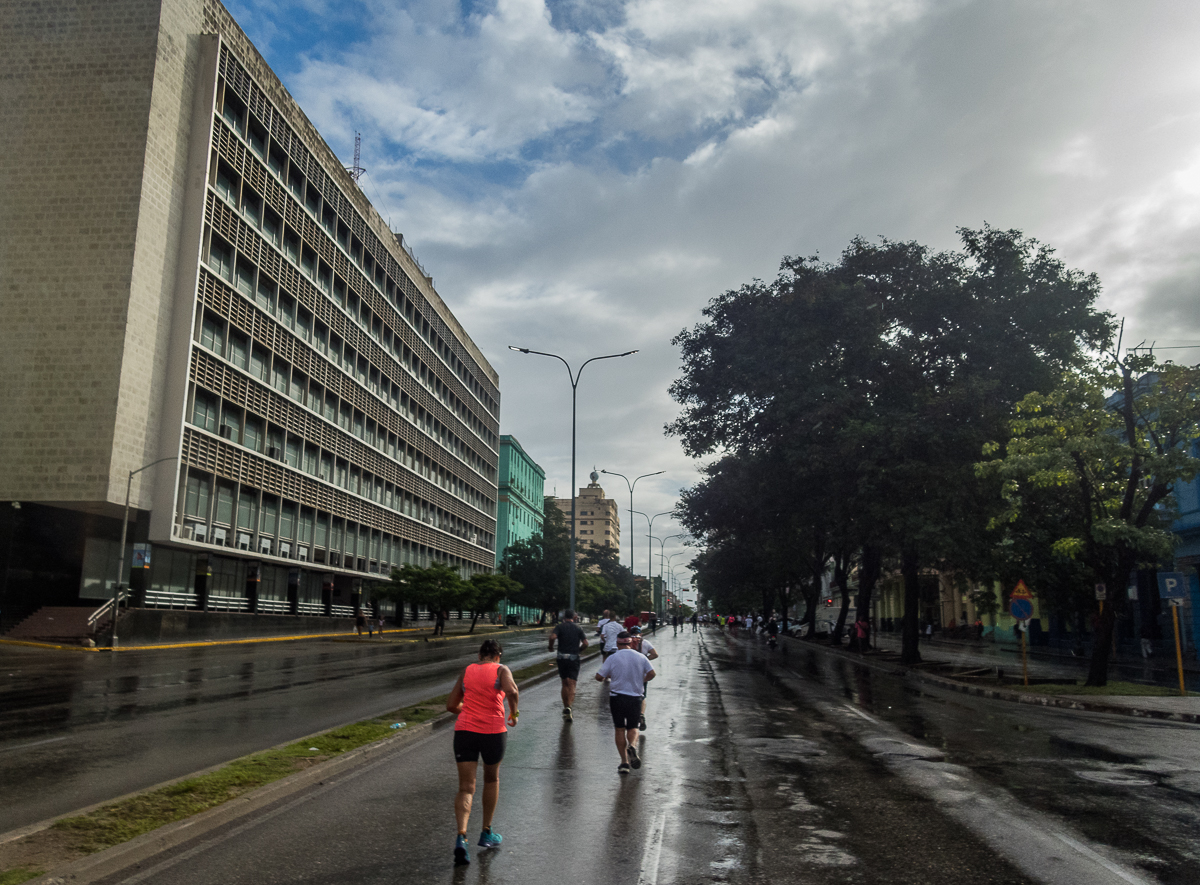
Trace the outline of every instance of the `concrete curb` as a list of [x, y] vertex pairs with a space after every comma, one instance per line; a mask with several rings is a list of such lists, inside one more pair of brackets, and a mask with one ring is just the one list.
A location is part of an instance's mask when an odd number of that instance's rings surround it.
[[[323, 639], [346, 642], [360, 639], [377, 644], [381, 642], [436, 642], [543, 630], [543, 627], [517, 627], [497, 630], [489, 634], [479, 633], [453, 633], [438, 637], [414, 638], [399, 636], [395, 638], [375, 640], [371, 637], [362, 637], [355, 632], [335, 632], [278, 636], [269, 636], [216, 640], [199, 640], [192, 642], [133, 645], [123, 645], [114, 650], [110, 646], [87, 647], [76, 645], [67, 645], [31, 640], [16, 640], [0, 638], [0, 645], [9, 645], [81, 652], [129, 652], [224, 646]], [[427, 628], [402, 628], [388, 631], [387, 635], [422, 632]]]
[[810, 642], [789, 637], [782, 637], [791, 643], [796, 643], [805, 648], [812, 648], [847, 659], [880, 671], [901, 675], [905, 678], [982, 698], [1081, 712], [1104, 713], [1158, 720], [1200, 724], [1200, 713], [1187, 713], [1112, 705], [1077, 699], [994, 689], [968, 684], [901, 665], [892, 665], [816, 642]]
[[[397, 735], [391, 735], [300, 771], [191, 817], [165, 825], [128, 841], [53, 869], [30, 881], [27, 885], [89, 885], [141, 863], [158, 854], [188, 842], [310, 787], [350, 771], [387, 753], [398, 752], [450, 724], [454, 718], [448, 713], [443, 713]], [[115, 799], [0, 835], [0, 844], [46, 829], [58, 820], [83, 814], [120, 800]], [[122, 799], [151, 792], [165, 786], [221, 768], [236, 760], [224, 763], [130, 794]], [[517, 686], [521, 692], [558, 676], [554, 668], [523, 681]], [[288, 746], [334, 731], [336, 727], [278, 745]], [[581, 657], [586, 661], [598, 655], [597, 651]]]

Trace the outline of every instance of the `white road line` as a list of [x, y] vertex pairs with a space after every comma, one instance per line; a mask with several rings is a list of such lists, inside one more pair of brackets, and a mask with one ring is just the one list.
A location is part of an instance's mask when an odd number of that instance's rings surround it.
[[874, 719], [853, 706], [845, 703], [843, 706], [852, 713], [873, 724], [878, 724]]
[[656, 885], [657, 881], [663, 843], [664, 830], [668, 811], [664, 809], [657, 814], [646, 843], [641, 862], [637, 885]]
[[8, 752], [25, 749], [70, 739], [71, 735], [56, 737], [23, 744], [0, 748], [0, 752]]

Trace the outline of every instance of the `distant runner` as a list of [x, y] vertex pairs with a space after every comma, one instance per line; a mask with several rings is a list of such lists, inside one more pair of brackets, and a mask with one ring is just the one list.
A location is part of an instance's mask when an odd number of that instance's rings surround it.
[[[640, 628], [635, 627], [630, 630], [631, 637], [630, 648], [642, 654], [650, 661], [656, 660], [658, 654], [650, 640], [640, 635]], [[640, 712], [639, 725], [639, 730], [643, 731], [647, 728], [645, 717], [647, 702], [647, 684], [643, 682], [643, 693]]]
[[580, 652], [588, 646], [588, 641], [583, 631], [576, 623], [576, 612], [568, 608], [564, 614], [564, 618], [549, 634], [549, 650], [554, 652], [556, 641], [558, 645], [557, 663], [558, 671], [562, 683], [561, 694], [563, 705], [562, 718], [568, 722], [573, 720], [572, 710], [580, 667]]
[[458, 832], [454, 852], [455, 865], [464, 865], [470, 862], [466, 833], [476, 786], [477, 765], [481, 755], [484, 763], [483, 826], [478, 845], [486, 849], [500, 845], [502, 837], [492, 831], [491, 826], [499, 795], [499, 768], [505, 752], [507, 731], [503, 704], [508, 703], [507, 725], [515, 727], [519, 717], [518, 690], [509, 668], [500, 664], [502, 649], [499, 641], [488, 639], [481, 644], [478, 663], [470, 664], [456, 682], [446, 702], [447, 711], [456, 715], [454, 750], [459, 782], [454, 805]]

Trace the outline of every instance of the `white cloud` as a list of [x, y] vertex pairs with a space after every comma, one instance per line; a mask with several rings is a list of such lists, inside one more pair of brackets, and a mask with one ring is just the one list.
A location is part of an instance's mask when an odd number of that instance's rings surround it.
[[289, 85], [322, 130], [344, 141], [356, 127], [366, 133], [368, 177], [465, 325], [503, 374], [504, 431], [516, 433], [564, 492], [569, 454], [569, 390], [564, 371], [503, 350], [510, 342], [560, 352], [575, 359], [640, 346], [638, 356], [590, 367], [580, 390], [580, 478], [594, 462], [628, 474], [668, 468], [669, 477], [646, 486], [643, 510], [664, 510], [695, 469], [659, 431], [675, 410], [665, 391], [678, 369], [671, 335], [696, 321], [706, 300], [753, 277], [771, 277], [784, 253], [836, 256], [854, 234], [920, 240], [938, 248], [955, 247], [957, 225], [1018, 227], [1056, 247], [1066, 263], [1102, 274], [1105, 304], [1130, 317], [1130, 335], [1200, 339], [1200, 54], [1200, 3], [1030, 0], [937, 3], [878, 0], [630, 0], [618, 10], [586, 3], [572, 8], [586, 27], [569, 30], [537, 0], [500, 0], [465, 19], [453, 0], [403, 4], [375, 0], [359, 38], [335, 45], [315, 44]]

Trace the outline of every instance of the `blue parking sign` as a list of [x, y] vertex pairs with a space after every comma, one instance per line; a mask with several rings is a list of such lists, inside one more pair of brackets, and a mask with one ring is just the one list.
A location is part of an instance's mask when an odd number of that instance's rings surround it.
[[1186, 577], [1181, 573], [1172, 573], [1160, 572], [1157, 577], [1161, 599], [1184, 599], [1187, 595], [1187, 586]]

